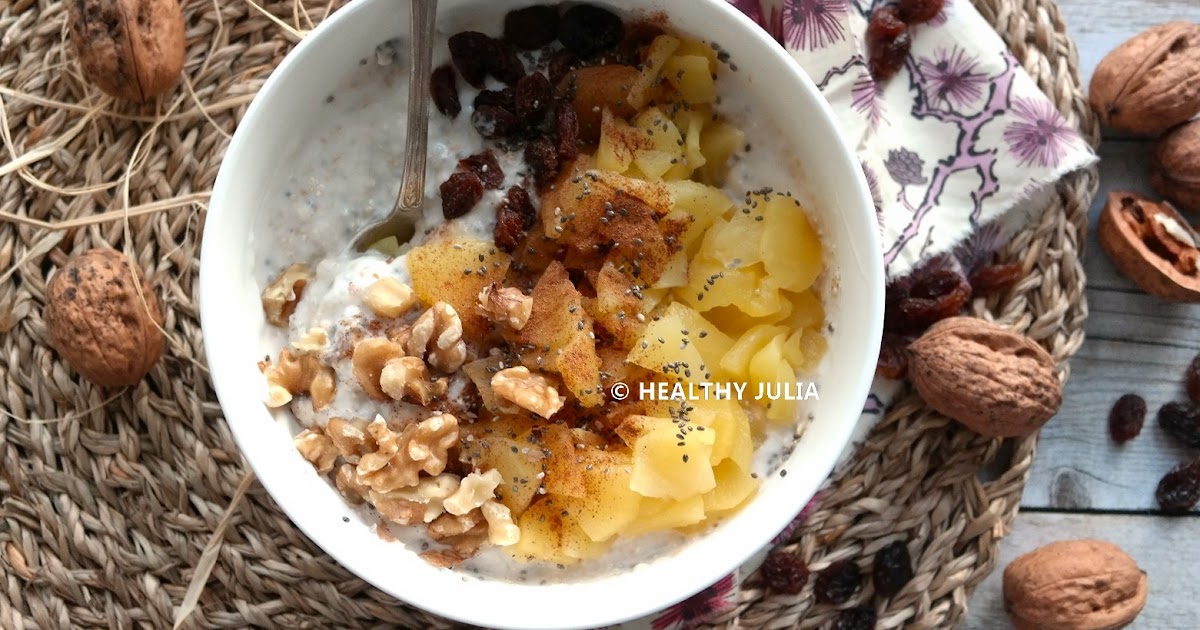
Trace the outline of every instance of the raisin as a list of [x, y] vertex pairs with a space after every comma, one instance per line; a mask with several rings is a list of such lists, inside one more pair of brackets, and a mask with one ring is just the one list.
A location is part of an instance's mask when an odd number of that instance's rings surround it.
[[503, 252], [513, 253], [524, 237], [524, 221], [520, 213], [508, 203], [502, 202], [496, 209], [496, 229], [492, 229], [492, 239]]
[[1160, 426], [1170, 435], [1187, 445], [1196, 448], [1200, 448], [1200, 407], [1190, 402], [1171, 402], [1163, 405], [1159, 410], [1157, 415]]
[[1143, 398], [1135, 394], [1126, 394], [1119, 398], [1110, 411], [1108, 420], [1110, 436], [1114, 442], [1124, 443], [1138, 436], [1142, 430], [1148, 406]]
[[468, 171], [459, 171], [452, 174], [440, 187], [443, 215], [446, 220], [451, 220], [462, 216], [469, 212], [481, 199], [484, 191], [484, 184], [477, 175]]
[[910, 24], [925, 23], [935, 18], [941, 11], [945, 0], [899, 0], [898, 11], [901, 19]]
[[1023, 276], [1023, 266], [1018, 263], [984, 265], [970, 274], [968, 281], [972, 289], [973, 295], [979, 296], [990, 295], [1004, 292], [1013, 287]]
[[936, 322], [958, 314], [971, 296], [971, 287], [965, 278], [956, 270], [935, 266], [914, 273], [911, 286], [906, 296], [892, 295], [893, 302], [885, 308], [885, 327], [890, 331], [901, 333], [918, 333]]
[[485, 105], [499, 107], [510, 112], [516, 112], [516, 106], [515, 89], [506, 87], [500, 90], [483, 90], [478, 93], [473, 102], [473, 106], [477, 109]]
[[891, 77], [901, 68], [911, 46], [911, 41], [908, 31], [908, 24], [901, 18], [895, 5], [887, 5], [873, 12], [869, 21], [866, 37], [866, 45], [868, 49], [870, 74], [877, 80], [882, 81]]
[[551, 56], [547, 69], [550, 81], [552, 85], [556, 85], [560, 83], [565, 76], [572, 70], [579, 67], [579, 59], [572, 52], [565, 50], [559, 50]]
[[833, 630], [874, 630], [877, 617], [874, 609], [866, 607], [858, 607], [840, 612], [838, 617], [833, 626]]
[[518, 56], [514, 47], [506, 42], [496, 41], [494, 45], [495, 56], [491, 60], [489, 65], [491, 75], [506, 85], [514, 86], [526, 75], [524, 65]]
[[1163, 511], [1172, 514], [1181, 514], [1190, 511], [1200, 500], [1200, 457], [1193, 460], [1179, 464], [1166, 474], [1160, 481], [1156, 490], [1156, 499]]
[[496, 43], [493, 39], [485, 34], [474, 31], [465, 31], [451, 36], [448, 41], [448, 45], [452, 61], [465, 82], [476, 88], [483, 88], [485, 84], [485, 79], [491, 67], [491, 61], [495, 56]]
[[823, 603], [840, 604], [850, 599], [861, 585], [862, 578], [860, 569], [855, 563], [849, 560], [841, 560], [831, 564], [817, 575], [814, 586], [814, 591], [817, 601]]
[[908, 340], [898, 335], [885, 332], [882, 339], [880, 352], [877, 362], [876, 375], [883, 378], [894, 380], [906, 378], [908, 366], [908, 354], [907, 350]]
[[876, 593], [884, 597], [894, 597], [914, 576], [911, 558], [906, 544], [901, 541], [895, 541], [879, 550], [875, 555], [873, 567], [873, 576]]
[[473, 172], [483, 183], [487, 188], [498, 189], [502, 187], [505, 176], [494, 154], [489, 150], [463, 159], [459, 162], [460, 166]]
[[799, 594], [809, 580], [809, 570], [802, 556], [798, 553], [782, 552], [772, 552], [764, 561], [760, 569], [765, 585], [777, 592], [789, 594]]
[[552, 89], [549, 81], [541, 72], [535, 72], [523, 78], [517, 83], [515, 91], [515, 112], [522, 123], [528, 126], [536, 125], [550, 102], [552, 95]]
[[537, 185], [542, 186], [550, 183], [558, 176], [559, 166], [556, 150], [553, 143], [547, 138], [542, 137], [533, 140], [527, 144], [524, 153], [524, 159], [532, 171]]
[[1195, 403], [1200, 404], [1200, 355], [1197, 355], [1192, 361], [1186, 371], [1185, 376], [1185, 385], [1188, 396]]
[[906, 31], [894, 39], [885, 41], [870, 47], [869, 69], [872, 76], [878, 81], [886, 81], [896, 74], [902, 68], [911, 48], [911, 37]]
[[521, 186], [513, 186], [507, 191], [504, 203], [508, 204], [521, 216], [523, 228], [528, 229], [532, 227], [538, 219], [537, 211], [533, 204], [530, 196], [527, 190]]
[[624, 36], [624, 26], [620, 17], [608, 10], [595, 6], [583, 4], [574, 6], [566, 11], [559, 22], [558, 38], [563, 47], [581, 58], [589, 58], [615, 48]]
[[508, 12], [504, 19], [503, 36], [505, 40], [524, 50], [536, 50], [551, 43], [557, 36], [559, 17], [557, 9], [551, 6], [543, 5], [536, 5]]
[[869, 43], [885, 40], [892, 40], [907, 31], [908, 25], [906, 21], [902, 19], [896, 5], [886, 5], [873, 12], [870, 18], [866, 35]]
[[518, 127], [518, 121], [515, 114], [501, 107], [489, 105], [484, 105], [476, 109], [471, 118], [472, 125], [481, 136], [488, 139], [495, 139], [507, 137]]
[[579, 121], [578, 116], [574, 108], [565, 104], [558, 108], [556, 116], [556, 129], [558, 140], [556, 149], [559, 164], [564, 165], [574, 161], [578, 153], [577, 144], [579, 136]]
[[443, 114], [453, 119], [461, 112], [461, 108], [454, 69], [448, 64], [439, 67], [432, 72], [430, 86], [431, 96], [436, 108]]

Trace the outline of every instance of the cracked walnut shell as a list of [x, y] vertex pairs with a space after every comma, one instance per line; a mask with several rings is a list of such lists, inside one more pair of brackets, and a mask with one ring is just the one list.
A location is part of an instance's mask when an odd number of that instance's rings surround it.
[[170, 89], [178, 82], [184, 65], [186, 38], [179, 0], [73, 0], [67, 3], [71, 41], [85, 76], [104, 92], [114, 97], [136, 102], [146, 102]]
[[1120, 271], [1144, 291], [1173, 302], [1200, 302], [1200, 271], [1196, 268], [1200, 256], [1195, 233], [1175, 210], [1165, 203], [1156, 203], [1136, 193], [1120, 191], [1109, 192], [1108, 201], [1100, 216], [1097, 232], [1101, 247]]
[[1016, 558], [1003, 572], [1003, 586], [1005, 606], [1017, 630], [1116, 630], [1130, 624], [1144, 608], [1148, 592], [1148, 578], [1132, 558], [1115, 545], [1100, 540], [1072, 540], [1052, 543]]
[[1055, 414], [1061, 403], [1061, 384], [1057, 376], [1055, 361], [1045, 350], [1031, 339], [982, 320], [969, 317], [954, 317], [938, 322], [910, 345], [909, 374], [915, 388], [929, 406], [986, 437], [1017, 437], [1033, 433]]
[[70, 259], [48, 283], [43, 318], [46, 323], [50, 346], [84, 378], [99, 386], [127, 386], [137, 384], [159, 359], [163, 349], [162, 317], [158, 298], [145, 281], [131, 272], [131, 262], [124, 254], [112, 249], [95, 249]]

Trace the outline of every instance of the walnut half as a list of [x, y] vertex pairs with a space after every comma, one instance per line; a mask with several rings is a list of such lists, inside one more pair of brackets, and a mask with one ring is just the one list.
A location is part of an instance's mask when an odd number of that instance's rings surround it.
[[286, 327], [291, 316], [307, 285], [314, 277], [313, 271], [306, 265], [297, 263], [287, 267], [271, 281], [261, 295], [261, 301], [267, 321], [276, 326]]
[[565, 400], [543, 375], [531, 373], [529, 369], [523, 366], [518, 366], [498, 371], [492, 378], [491, 383], [494, 394], [497, 398], [507, 401], [547, 419], [554, 415], [565, 404]]
[[461, 319], [453, 307], [445, 302], [437, 302], [420, 316], [412, 326], [407, 348], [410, 355], [426, 358], [428, 364], [436, 369], [449, 373], [458, 370], [466, 360], [466, 350]]
[[528, 321], [532, 311], [533, 300], [531, 296], [523, 294], [519, 289], [502, 287], [496, 282], [483, 288], [478, 297], [480, 312], [491, 321], [498, 324], [505, 324], [513, 330], [521, 330]]

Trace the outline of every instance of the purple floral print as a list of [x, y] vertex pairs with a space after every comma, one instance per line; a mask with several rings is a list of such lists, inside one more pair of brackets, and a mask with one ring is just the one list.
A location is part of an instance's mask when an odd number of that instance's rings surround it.
[[732, 5], [752, 20], [761, 26], [766, 26], [762, 10], [761, 0], [728, 0]]
[[884, 120], [884, 102], [882, 97], [884, 84], [873, 79], [868, 72], [864, 71], [851, 86], [851, 107], [856, 111], [866, 116], [869, 128], [873, 130], [878, 128], [880, 123]]
[[925, 184], [928, 180], [922, 173], [924, 166], [924, 162], [918, 154], [906, 148], [890, 150], [884, 164], [887, 171], [894, 181], [902, 186], [916, 186]]
[[932, 57], [922, 58], [918, 64], [920, 72], [926, 83], [927, 97], [941, 105], [961, 109], [974, 105], [982, 95], [987, 78], [984, 73], [977, 71], [978, 61], [968, 55], [964, 49], [955, 46], [949, 49], [938, 49]]
[[732, 606], [730, 599], [735, 589], [736, 581], [734, 574], [729, 574], [714, 584], [684, 601], [664, 611], [651, 622], [652, 630], [666, 630], [678, 627], [686, 629], [693, 628], [706, 622]]
[[1014, 100], [1012, 109], [1016, 119], [1005, 128], [1003, 136], [1009, 148], [1018, 157], [1020, 166], [1036, 166], [1042, 168], [1055, 167], [1078, 142], [1078, 136], [1049, 101], [1041, 99], [1036, 100], [1019, 97]]
[[783, 43], [789, 47], [805, 50], [818, 50], [845, 39], [845, 21], [848, 11], [846, 0], [786, 0], [782, 10], [782, 25]]

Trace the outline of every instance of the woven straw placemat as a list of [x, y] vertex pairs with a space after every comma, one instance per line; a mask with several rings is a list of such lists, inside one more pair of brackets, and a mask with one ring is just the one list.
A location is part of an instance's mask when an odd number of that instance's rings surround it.
[[[401, 604], [348, 573], [301, 535], [257, 483], [250, 482], [210, 386], [203, 356], [196, 300], [198, 241], [208, 195], [230, 135], [256, 90], [297, 39], [330, 11], [327, 5], [289, 0], [193, 0], [184, 4], [189, 46], [185, 82], [159, 104], [140, 108], [114, 102], [83, 82], [66, 40], [66, 10], [58, 0], [19, 0], [0, 3], [0, 372], [0, 628], [169, 628], [215, 530], [227, 526], [210, 577], [185, 627], [268, 628], [382, 627], [427, 628], [453, 625]], [[949, 628], [963, 619], [969, 594], [997, 563], [998, 542], [1015, 516], [1036, 444], [1036, 436], [1008, 443], [984, 440], [930, 411], [911, 393], [902, 395], [856, 455], [827, 483], [811, 516], [792, 536], [789, 548], [801, 550], [815, 571], [840, 558], [868, 559], [896, 538], [910, 541], [917, 576], [899, 595], [878, 605], [880, 628]], [[168, 341], [164, 358], [138, 387], [105, 391], [79, 381], [49, 349], [41, 311], [48, 277], [68, 256], [102, 244], [125, 250], [155, 283], [163, 304]], [[1007, 296], [971, 305], [975, 313], [1024, 331], [1050, 349], [1067, 375], [1067, 359], [1079, 348], [1086, 311], [1079, 249], [1098, 174], [1094, 169], [1066, 177], [1043, 216], [1018, 235], [1008, 250], [1030, 273]], [[973, 0], [1052, 101], [1094, 144], [1098, 129], [1079, 87], [1076, 51], [1052, 0]], [[770, 594], [752, 578], [743, 585], [738, 605], [715, 622], [722, 628], [828, 627], [835, 611], [814, 604], [810, 587], [797, 596]], [[849, 605], [871, 602], [869, 585]], [[222, 521], [240, 489], [245, 495]]]

